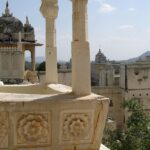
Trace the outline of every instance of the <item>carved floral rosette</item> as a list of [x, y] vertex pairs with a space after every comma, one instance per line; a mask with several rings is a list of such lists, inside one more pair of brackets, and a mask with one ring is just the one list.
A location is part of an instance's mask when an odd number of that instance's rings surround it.
[[0, 112], [0, 148], [6, 148], [8, 145], [7, 146], [8, 142], [8, 114], [5, 112]]
[[63, 127], [62, 135], [63, 141], [74, 141], [85, 140], [89, 139], [90, 131], [92, 124], [92, 117], [91, 113], [81, 112], [74, 112], [70, 113], [64, 113], [63, 116], [63, 125], [62, 129]]
[[20, 115], [20, 116], [17, 121], [17, 144], [34, 144], [49, 143], [49, 131], [48, 118], [48, 114], [43, 114], [27, 113], [29, 114], [24, 114]]

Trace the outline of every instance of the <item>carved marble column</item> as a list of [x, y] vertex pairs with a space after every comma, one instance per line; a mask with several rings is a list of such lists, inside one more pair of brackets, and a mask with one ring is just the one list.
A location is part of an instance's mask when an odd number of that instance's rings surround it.
[[77, 95], [87, 95], [91, 93], [91, 89], [90, 68], [90, 55], [89, 44], [87, 40], [87, 4], [88, 0], [72, 0], [73, 10], [73, 32], [72, 51], [72, 80], [73, 92]]
[[42, 0], [42, 4], [40, 10], [42, 14], [45, 18], [46, 22], [46, 82], [47, 84], [52, 83], [56, 83], [58, 82], [57, 65], [57, 60], [56, 43], [56, 36], [55, 21], [58, 15], [58, 1], [56, 0]]

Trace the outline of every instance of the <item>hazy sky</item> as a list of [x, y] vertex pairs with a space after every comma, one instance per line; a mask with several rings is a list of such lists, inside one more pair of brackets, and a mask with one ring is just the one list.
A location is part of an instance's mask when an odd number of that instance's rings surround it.
[[[150, 49], [150, 0], [89, 0], [88, 7], [89, 21], [89, 37], [91, 53], [91, 59], [93, 60], [100, 47], [103, 53], [107, 56], [108, 59], [112, 59], [119, 60], [131, 58], [139, 55]], [[72, 17], [72, 6], [70, 0], [59, 0], [59, 15], [57, 21], [57, 40], [58, 56], [58, 60], [69, 60], [71, 56], [71, 41], [72, 33], [71, 29]], [[45, 43], [45, 22], [39, 11], [41, 0], [9, 0], [11, 13], [13, 11], [14, 16], [18, 18], [23, 22], [25, 22], [25, 17], [28, 16], [31, 24], [34, 26], [36, 35], [37, 42]], [[45, 50], [44, 46], [36, 50], [36, 56], [44, 56]], [[0, 0], [0, 14], [4, 11], [6, 0]]]

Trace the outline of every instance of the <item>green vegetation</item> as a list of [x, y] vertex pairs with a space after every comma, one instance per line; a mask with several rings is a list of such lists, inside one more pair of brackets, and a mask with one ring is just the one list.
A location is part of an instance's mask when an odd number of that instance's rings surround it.
[[121, 130], [112, 131], [108, 130], [106, 132], [107, 136], [103, 139], [103, 143], [112, 150], [150, 150], [150, 118], [147, 116], [145, 114], [141, 105], [134, 99], [127, 101], [124, 104], [124, 106], [128, 111], [131, 114], [125, 124], [125, 129]]
[[[71, 69], [71, 65], [70, 62], [57, 62], [57, 68], [60, 69], [61, 65], [65, 64], [67, 68], [67, 69]], [[45, 71], [45, 61], [41, 62], [41, 63], [36, 65], [37, 67], [37, 69], [35, 70], [40, 71]]]
[[45, 61], [41, 62], [43, 63], [40, 63], [38, 67], [37, 66], [37, 71], [45, 71]]

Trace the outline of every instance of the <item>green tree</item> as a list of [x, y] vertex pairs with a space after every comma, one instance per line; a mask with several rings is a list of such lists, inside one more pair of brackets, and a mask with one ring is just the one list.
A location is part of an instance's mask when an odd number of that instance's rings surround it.
[[45, 71], [45, 61], [41, 62], [43, 63], [40, 63], [38, 67], [37, 66], [37, 71]]
[[124, 106], [128, 111], [131, 114], [125, 124], [125, 128], [123, 130], [119, 131], [120, 130], [113, 131], [107, 130], [107, 136], [108, 137], [104, 138], [104, 143], [112, 150], [149, 150], [150, 148], [150, 120], [148, 116], [144, 113], [142, 106], [138, 103], [136, 99], [131, 99], [133, 100], [126, 101], [124, 104]]
[[[44, 61], [38, 65], [37, 70], [38, 71], [45, 71], [45, 61]], [[60, 63], [57, 63], [57, 68], [59, 69], [61, 65]]]

